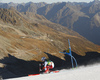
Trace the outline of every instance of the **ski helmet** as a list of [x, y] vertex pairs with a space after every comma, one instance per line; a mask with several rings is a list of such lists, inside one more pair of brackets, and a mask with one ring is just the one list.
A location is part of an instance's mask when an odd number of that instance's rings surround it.
[[42, 57], [41, 60], [44, 61], [45, 61], [46, 57]]

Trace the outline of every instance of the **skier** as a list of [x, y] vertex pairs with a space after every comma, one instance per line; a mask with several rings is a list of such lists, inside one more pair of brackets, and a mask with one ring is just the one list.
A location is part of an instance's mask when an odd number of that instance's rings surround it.
[[44, 70], [44, 73], [49, 73], [51, 68], [52, 70], [54, 68], [54, 64], [53, 61], [50, 60], [45, 58], [46, 57], [42, 57], [41, 60], [43, 61], [43, 65], [42, 63], [43, 67], [42, 70], [40, 69], [41, 72], [42, 71]]

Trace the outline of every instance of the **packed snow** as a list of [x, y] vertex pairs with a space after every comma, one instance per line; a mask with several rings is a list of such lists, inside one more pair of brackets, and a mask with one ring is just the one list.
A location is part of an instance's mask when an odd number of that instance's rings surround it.
[[94, 65], [86, 66], [82, 66], [77, 68], [71, 69], [64, 69], [57, 73], [45, 74], [43, 74], [35, 76], [29, 76], [17, 78], [7, 79], [4, 80], [100, 80], [100, 64], [96, 64]]

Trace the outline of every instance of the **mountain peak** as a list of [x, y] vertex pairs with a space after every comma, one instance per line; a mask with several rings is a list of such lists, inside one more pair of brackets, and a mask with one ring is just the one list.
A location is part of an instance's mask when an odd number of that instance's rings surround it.
[[94, 3], [97, 4], [99, 3], [99, 0], [94, 0]]
[[98, 2], [100, 0], [95, 0], [93, 1]]

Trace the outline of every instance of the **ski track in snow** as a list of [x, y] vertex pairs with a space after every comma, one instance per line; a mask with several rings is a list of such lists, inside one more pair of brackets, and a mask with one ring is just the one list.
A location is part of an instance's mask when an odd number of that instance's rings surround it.
[[44, 74], [39, 75], [35, 76], [29, 76], [17, 78], [7, 79], [3, 79], [6, 80], [100, 80], [100, 64], [94, 64], [96, 65], [85, 66], [87, 67], [83, 66], [73, 69], [64, 69], [62, 70], [58, 73]]

